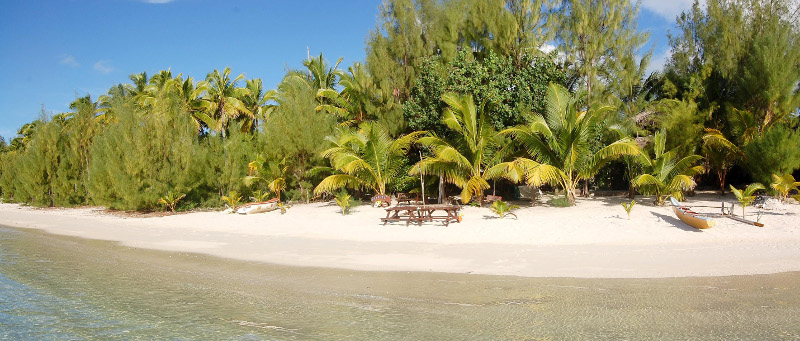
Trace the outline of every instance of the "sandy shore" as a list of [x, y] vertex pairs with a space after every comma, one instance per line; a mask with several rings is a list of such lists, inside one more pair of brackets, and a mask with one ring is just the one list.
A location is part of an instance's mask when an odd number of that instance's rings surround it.
[[[294, 205], [285, 215], [275, 212], [246, 216], [214, 212], [203, 212], [144, 218], [113, 215], [96, 208], [62, 209], [37, 209], [11, 204], [0, 204], [0, 225], [40, 229], [51, 233], [120, 242], [129, 246], [170, 251], [203, 253], [222, 257], [287, 265], [341, 268], [358, 270], [425, 271], [546, 277], [637, 278], [763, 274], [800, 270], [800, 204], [772, 204], [765, 210], [750, 208], [748, 216], [761, 212], [761, 220], [766, 226], [761, 228], [720, 217], [715, 228], [698, 231], [677, 220], [669, 207], [658, 207], [647, 204], [652, 199], [638, 198], [629, 221], [620, 203], [626, 198], [609, 198], [581, 199], [575, 207], [561, 208], [540, 206], [516, 210], [517, 218], [497, 219], [488, 208], [464, 207], [464, 222], [446, 227], [440, 222], [408, 227], [403, 223], [382, 225], [379, 218], [386, 216], [384, 210], [367, 206], [357, 207], [351, 215], [341, 216], [338, 206], [328, 203]], [[689, 205], [719, 206], [720, 198], [712, 193], [689, 198]], [[696, 208], [702, 212], [720, 212], [713, 208]], [[735, 200], [729, 195], [724, 200]]]

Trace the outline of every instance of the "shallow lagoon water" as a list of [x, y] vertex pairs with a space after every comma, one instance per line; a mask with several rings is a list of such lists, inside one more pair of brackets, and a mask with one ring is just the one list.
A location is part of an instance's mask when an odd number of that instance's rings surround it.
[[482, 340], [621, 339], [800, 340], [800, 273], [700, 278], [613, 279], [529, 278], [459, 274], [349, 271], [345, 270], [280, 266], [223, 259], [209, 256], [138, 249], [121, 246], [116, 243], [52, 235], [37, 231], [0, 227], [0, 339], [19, 340], [159, 339], [166, 340]]

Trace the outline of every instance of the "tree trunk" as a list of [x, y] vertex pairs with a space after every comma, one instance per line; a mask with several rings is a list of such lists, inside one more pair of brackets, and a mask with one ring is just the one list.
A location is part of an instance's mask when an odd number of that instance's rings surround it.
[[444, 202], [444, 197], [445, 199], [444, 192], [444, 185], [443, 176], [440, 175], [439, 177], [438, 192], [438, 203], [441, 204]]
[[588, 180], [589, 179], [585, 180], [584, 179], [580, 195], [583, 197], [589, 197]]
[[631, 185], [630, 183], [629, 188], [628, 198], [633, 200], [634, 198], [635, 200], [635, 195], [636, 193], [635, 188], [632, 183]]
[[725, 186], [727, 172], [723, 169], [719, 170], [718, 171], [718, 176], [720, 183], [720, 191], [721, 191], [720, 195], [723, 196], [725, 195]]

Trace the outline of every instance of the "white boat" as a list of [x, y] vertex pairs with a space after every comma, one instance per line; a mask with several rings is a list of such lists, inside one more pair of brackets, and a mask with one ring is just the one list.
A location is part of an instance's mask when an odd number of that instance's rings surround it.
[[236, 211], [237, 213], [242, 214], [252, 214], [266, 212], [274, 210], [278, 208], [278, 202], [277, 198], [264, 202], [258, 202], [250, 203], [240, 206]]

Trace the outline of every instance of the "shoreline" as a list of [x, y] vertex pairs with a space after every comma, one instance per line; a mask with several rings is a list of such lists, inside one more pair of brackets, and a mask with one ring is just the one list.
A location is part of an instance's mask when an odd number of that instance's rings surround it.
[[[577, 206], [563, 208], [538, 206], [516, 210], [518, 218], [496, 219], [488, 208], [464, 207], [464, 222], [446, 227], [439, 222], [407, 227], [404, 223], [382, 225], [379, 218], [386, 216], [384, 210], [360, 205], [349, 216], [341, 216], [337, 206], [326, 203], [297, 204], [284, 215], [274, 212], [245, 216], [216, 212], [200, 212], [152, 217], [127, 217], [103, 212], [103, 208], [64, 208], [38, 209], [11, 204], [0, 204], [0, 225], [43, 230], [48, 233], [117, 242], [126, 246], [167, 251], [197, 253], [233, 259], [293, 266], [333, 268], [367, 271], [408, 271], [520, 276], [525, 277], [620, 278], [698, 277], [766, 274], [800, 271], [800, 204], [782, 204], [764, 211], [761, 220], [767, 226], [760, 228], [720, 217], [715, 228], [700, 231], [687, 226], [675, 218], [670, 208], [640, 204], [650, 199], [639, 197], [629, 221], [620, 204], [625, 197], [579, 199]], [[721, 198], [712, 194], [702, 194], [689, 200], [688, 205], [716, 206]], [[721, 199], [731, 202], [731, 196]], [[701, 212], [713, 212], [708, 207]]]

